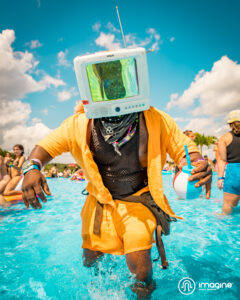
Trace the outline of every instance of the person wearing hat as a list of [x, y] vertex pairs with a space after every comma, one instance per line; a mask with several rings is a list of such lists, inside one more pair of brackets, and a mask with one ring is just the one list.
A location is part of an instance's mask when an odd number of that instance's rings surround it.
[[239, 201], [240, 197], [240, 110], [234, 110], [229, 113], [227, 117], [227, 123], [230, 125], [231, 131], [221, 136], [218, 145], [218, 181], [217, 185], [220, 190], [223, 189], [224, 194], [223, 205], [222, 210], [223, 214], [231, 214], [233, 207], [236, 207]]

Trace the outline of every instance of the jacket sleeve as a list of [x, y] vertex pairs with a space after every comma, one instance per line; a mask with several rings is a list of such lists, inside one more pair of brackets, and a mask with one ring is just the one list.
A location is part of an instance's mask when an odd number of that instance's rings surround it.
[[72, 121], [72, 117], [66, 119], [59, 127], [54, 130], [47, 136], [36, 144], [40, 146], [45, 150], [53, 157], [60, 155], [64, 152], [69, 152], [71, 148], [71, 136], [70, 132], [73, 130], [72, 126], [73, 122]]
[[185, 155], [185, 152], [184, 145], [187, 145], [189, 153], [195, 152], [199, 152], [198, 148], [194, 142], [182, 132], [174, 120], [167, 114], [162, 112], [162, 127], [166, 130], [163, 130], [164, 139], [166, 142], [166, 150], [167, 152], [177, 165], [180, 161]]

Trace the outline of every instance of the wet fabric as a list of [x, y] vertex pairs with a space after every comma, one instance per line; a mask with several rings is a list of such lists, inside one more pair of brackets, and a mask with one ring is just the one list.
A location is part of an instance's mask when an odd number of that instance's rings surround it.
[[226, 167], [224, 184], [223, 189], [223, 191], [229, 193], [237, 195], [240, 195], [240, 163], [228, 163]]
[[[87, 201], [82, 209], [81, 216], [86, 221], [82, 223], [82, 235], [83, 243], [82, 247], [90, 249], [94, 251], [100, 251], [106, 253], [116, 254], [121, 255], [137, 251], [150, 249], [154, 240], [153, 236], [156, 228], [156, 220], [152, 213], [144, 206], [140, 203], [129, 203], [119, 200], [114, 200], [115, 208], [111, 207], [108, 205], [103, 205], [100, 229], [99, 230], [99, 234], [94, 234], [95, 212], [97, 206], [94, 198], [88, 194]], [[89, 214], [89, 210], [94, 210], [91, 215], [91, 219], [85, 219], [85, 215]], [[148, 190], [147, 186], [135, 195]]]

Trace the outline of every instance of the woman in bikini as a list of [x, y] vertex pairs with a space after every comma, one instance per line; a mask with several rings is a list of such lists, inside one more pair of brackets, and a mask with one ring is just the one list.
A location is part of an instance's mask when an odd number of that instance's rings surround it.
[[5, 206], [7, 204], [3, 196], [3, 192], [6, 186], [10, 180], [10, 176], [8, 174], [6, 165], [4, 159], [4, 157], [0, 156], [0, 207], [1, 205]]
[[24, 148], [22, 145], [18, 144], [13, 147], [14, 155], [15, 153], [15, 158], [13, 162], [9, 161], [7, 164], [7, 165], [10, 169], [10, 173], [11, 179], [9, 183], [7, 185], [4, 191], [4, 196], [8, 196], [17, 194], [21, 193], [21, 188], [15, 188], [19, 185], [18, 184], [22, 178], [22, 166], [25, 160], [24, 153]]

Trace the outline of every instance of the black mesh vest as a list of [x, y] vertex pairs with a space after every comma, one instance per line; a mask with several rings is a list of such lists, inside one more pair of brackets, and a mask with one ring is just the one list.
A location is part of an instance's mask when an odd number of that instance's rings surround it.
[[[133, 194], [148, 184], [147, 175], [147, 168], [143, 168], [139, 160], [139, 124], [135, 134], [132, 139], [125, 144], [120, 148], [121, 156], [118, 155], [114, 150], [113, 146], [105, 142], [98, 125], [99, 120], [95, 119], [92, 126], [90, 142], [90, 149], [92, 152], [94, 160], [98, 166], [104, 184], [109, 190], [114, 199], [119, 199]], [[147, 148], [147, 140], [146, 143]]]

